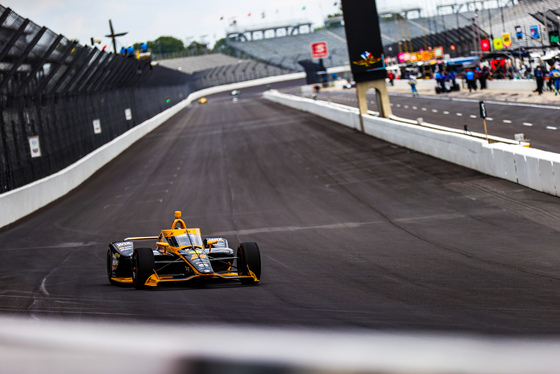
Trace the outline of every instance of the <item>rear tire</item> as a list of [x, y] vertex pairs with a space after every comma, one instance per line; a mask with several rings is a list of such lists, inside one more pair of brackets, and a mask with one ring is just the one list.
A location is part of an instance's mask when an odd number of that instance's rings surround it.
[[133, 284], [136, 289], [142, 289], [146, 288], [145, 283], [149, 277], [153, 274], [154, 264], [154, 257], [153, 252], [151, 248], [138, 248], [134, 250], [132, 261], [132, 272]]
[[254, 284], [259, 282], [261, 274], [261, 264], [260, 251], [257, 243], [253, 242], [243, 242], [245, 243], [240, 243], [237, 252], [237, 260], [238, 274], [241, 276], [246, 276], [250, 275], [249, 270], [256, 276], [258, 280], [254, 280], [253, 278], [245, 278], [240, 280], [242, 284]]

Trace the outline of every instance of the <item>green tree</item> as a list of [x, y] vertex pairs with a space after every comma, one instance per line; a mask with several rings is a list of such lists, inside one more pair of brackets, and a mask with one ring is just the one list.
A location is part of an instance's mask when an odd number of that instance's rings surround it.
[[227, 55], [236, 57], [237, 55], [236, 51], [229, 45], [227, 43], [226, 38], [222, 38], [216, 42], [213, 48], [213, 52], [216, 53], [221, 53]]
[[210, 52], [206, 44], [201, 43], [194, 41], [186, 48], [187, 50], [189, 55], [194, 56], [200, 55], [207, 54]]
[[[161, 54], [170, 54], [183, 52], [185, 49], [184, 43], [179, 39], [169, 36], [161, 36], [154, 41], [147, 41], [148, 48], [152, 53]], [[133, 46], [139, 49], [141, 44], [142, 43], [137, 43]]]

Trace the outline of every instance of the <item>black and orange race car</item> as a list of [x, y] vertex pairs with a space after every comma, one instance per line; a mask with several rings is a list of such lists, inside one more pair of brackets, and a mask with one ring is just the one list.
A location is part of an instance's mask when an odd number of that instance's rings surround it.
[[[255, 284], [260, 281], [261, 267], [260, 251], [256, 242], [244, 242], [239, 244], [235, 256], [233, 249], [229, 248], [226, 238], [207, 238], [202, 240], [199, 228], [187, 228], [181, 217], [181, 212], [177, 211], [170, 230], [162, 230], [158, 236], [130, 237], [118, 242], [112, 242], [109, 246], [107, 252], [107, 273], [110, 284], [132, 284], [137, 289], [157, 286], [166, 282], [180, 282], [209, 279], [238, 280], [243, 284]], [[134, 246], [137, 241], [156, 240], [155, 248]]]

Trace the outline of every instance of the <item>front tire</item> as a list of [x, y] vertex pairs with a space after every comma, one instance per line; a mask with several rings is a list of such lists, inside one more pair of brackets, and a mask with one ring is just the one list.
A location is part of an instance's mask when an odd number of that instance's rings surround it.
[[257, 280], [250, 278], [245, 278], [240, 280], [242, 284], [254, 284], [259, 282], [261, 274], [261, 264], [260, 251], [257, 243], [253, 242], [243, 242], [245, 243], [240, 243], [237, 252], [237, 260], [238, 274], [241, 276], [246, 276], [250, 275], [249, 270], [256, 276]]
[[146, 288], [145, 283], [149, 277], [153, 274], [154, 264], [154, 257], [153, 252], [151, 248], [138, 248], [134, 250], [132, 261], [132, 272], [133, 284], [136, 289], [142, 289]]
[[112, 271], [112, 265], [113, 257], [111, 249], [108, 249], [107, 252], [107, 274], [110, 284], [115, 285], [119, 283], [113, 280], [112, 279], [113, 272]]

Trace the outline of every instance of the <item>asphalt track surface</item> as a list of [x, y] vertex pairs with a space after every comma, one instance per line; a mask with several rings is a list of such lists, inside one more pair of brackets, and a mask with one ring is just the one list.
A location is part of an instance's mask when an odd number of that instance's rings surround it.
[[[553, 152], [560, 153], [560, 106], [525, 103], [509, 102], [497, 100], [485, 100], [488, 116], [486, 120], [488, 134], [514, 140], [515, 134], [522, 133], [530, 140], [532, 148]], [[451, 97], [444, 95], [423, 95], [419, 97], [412, 98], [410, 94], [394, 93], [390, 95], [393, 114], [400, 117], [415, 120], [421, 117], [424, 122], [463, 130], [466, 125], [469, 132], [485, 133], [484, 122], [480, 117], [479, 100], [474, 99]], [[357, 107], [357, 102], [355, 90], [325, 91], [320, 92], [318, 99], [335, 102], [350, 106]], [[370, 90], [367, 95], [369, 109], [377, 111], [374, 91]], [[294, 94], [301, 94], [301, 90], [293, 88], [284, 91]]]
[[[457, 332], [508, 335], [558, 335], [560, 331], [560, 255], [559, 250], [560, 206], [556, 198], [377, 140], [322, 119], [260, 99], [263, 88], [245, 89], [236, 103], [228, 94], [210, 96], [208, 104], [193, 104], [141, 140], [63, 199], [0, 231], [0, 312], [5, 315], [22, 315], [40, 319], [52, 318], [104, 321], [139, 321], [249, 325], [304, 329]], [[241, 241], [256, 241], [262, 250], [262, 283], [245, 287], [235, 282], [191, 286], [183, 285], [140, 291], [108, 284], [105, 265], [107, 243], [129, 236], [154, 235], [171, 225], [174, 210], [181, 210], [188, 226], [201, 228], [203, 236], [225, 236], [233, 248]]]

